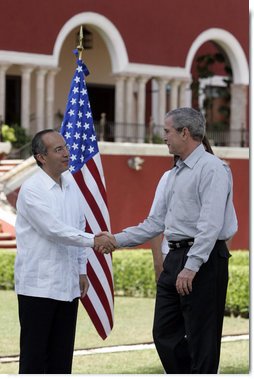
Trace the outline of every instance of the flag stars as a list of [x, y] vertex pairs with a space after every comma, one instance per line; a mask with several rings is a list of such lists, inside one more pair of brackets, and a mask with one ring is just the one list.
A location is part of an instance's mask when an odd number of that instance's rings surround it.
[[72, 147], [75, 151], [76, 150], [78, 149], [78, 144], [77, 143], [73, 143]]
[[83, 64], [79, 61], [74, 74], [68, 99], [68, 103], [66, 109], [66, 113], [62, 125], [61, 132], [69, 146], [70, 163], [69, 167], [69, 171], [73, 174], [83, 166], [85, 162], [98, 152], [97, 139], [93, 124], [93, 118], [84, 76], [85, 76], [84, 68]]
[[76, 84], [80, 82], [80, 77], [76, 76], [74, 79], [74, 80], [76, 83]]
[[77, 160], [77, 156], [74, 154], [73, 153], [70, 157], [71, 162], [72, 161], [76, 161]]
[[65, 135], [64, 135], [66, 139], [72, 138], [71, 137], [71, 133], [67, 132], [66, 131]]

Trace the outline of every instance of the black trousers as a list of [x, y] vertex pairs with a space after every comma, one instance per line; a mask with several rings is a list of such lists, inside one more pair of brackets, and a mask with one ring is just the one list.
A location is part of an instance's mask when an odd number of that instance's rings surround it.
[[74, 345], [78, 304], [78, 297], [71, 302], [60, 301], [51, 299], [18, 295], [19, 312], [20, 328], [21, 326], [20, 337], [20, 351], [19, 374], [71, 374]]
[[190, 248], [180, 248], [169, 252], [164, 262], [164, 269], [160, 276], [157, 285], [157, 290], [153, 330], [153, 336], [156, 348], [166, 373], [179, 374], [217, 374], [220, 356], [221, 339], [228, 278], [228, 259], [230, 256], [225, 241], [217, 241], [213, 249], [207, 262], [201, 266], [193, 281], [193, 289], [190, 295], [181, 296], [177, 293], [175, 285], [178, 273], [182, 270], [187, 259], [187, 254]]

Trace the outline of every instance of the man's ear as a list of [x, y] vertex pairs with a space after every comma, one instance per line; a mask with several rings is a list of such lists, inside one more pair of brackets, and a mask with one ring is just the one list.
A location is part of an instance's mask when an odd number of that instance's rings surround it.
[[186, 127], [185, 126], [182, 130], [182, 136], [185, 141], [190, 135], [189, 129]]
[[36, 158], [43, 166], [45, 162], [45, 158], [43, 154], [38, 154], [37, 153]]

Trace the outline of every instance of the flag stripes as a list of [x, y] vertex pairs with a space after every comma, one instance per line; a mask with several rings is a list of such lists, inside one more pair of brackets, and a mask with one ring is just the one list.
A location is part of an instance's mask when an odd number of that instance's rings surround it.
[[[90, 106], [85, 80], [85, 76], [89, 74], [89, 72], [82, 60], [78, 59], [69, 94], [65, 113], [61, 129], [61, 132], [65, 139], [70, 151], [70, 171], [73, 175], [83, 195], [85, 205], [86, 231], [90, 233], [96, 234], [102, 231], [110, 231], [110, 223], [108, 210], [104, 176]], [[81, 300], [97, 331], [104, 340], [107, 337], [113, 327], [114, 311], [114, 291], [112, 265], [112, 254], [105, 255], [97, 253], [91, 249], [92, 253], [88, 258], [87, 269], [87, 273], [89, 281], [89, 287], [87, 295]]]

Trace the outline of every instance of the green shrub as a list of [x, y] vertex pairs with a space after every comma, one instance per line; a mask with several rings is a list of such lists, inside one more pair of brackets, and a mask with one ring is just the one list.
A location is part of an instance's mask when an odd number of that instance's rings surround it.
[[[152, 254], [150, 250], [134, 249], [127, 249], [123, 250], [116, 250], [113, 254], [114, 288], [116, 296], [145, 297], [155, 297], [156, 291], [155, 279]], [[229, 261], [229, 279], [226, 303], [226, 308], [225, 313], [228, 315], [232, 314], [236, 316], [249, 317], [249, 253], [246, 251], [232, 251], [232, 256]], [[0, 250], [0, 289], [14, 289], [14, 268], [15, 252]]]
[[232, 252], [231, 251], [231, 256], [232, 255], [229, 261], [229, 265], [232, 266], [249, 266], [249, 253], [246, 251], [237, 250]]
[[113, 253], [114, 288], [115, 290], [115, 294], [120, 296], [143, 297], [154, 297], [156, 289], [152, 254], [150, 250], [129, 250], [118, 250]]
[[[114, 285], [115, 283], [115, 294], [119, 296], [127, 296], [154, 297], [156, 292], [155, 277], [154, 275], [152, 254], [150, 250], [136, 250], [126, 249], [113, 252]], [[229, 315], [231, 314], [236, 316], [249, 317], [249, 253], [246, 251], [234, 251], [230, 253], [232, 255], [229, 261], [229, 279], [226, 303], [226, 309], [225, 313]]]
[[15, 253], [10, 251], [1, 251], [0, 254], [0, 289], [14, 289], [14, 267]]

